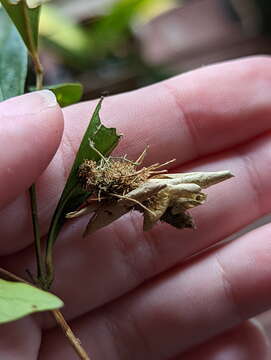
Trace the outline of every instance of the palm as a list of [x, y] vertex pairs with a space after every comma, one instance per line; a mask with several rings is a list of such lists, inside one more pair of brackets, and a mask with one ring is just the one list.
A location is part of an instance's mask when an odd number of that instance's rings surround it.
[[[55, 248], [55, 267], [56, 277], [53, 289], [65, 302], [64, 314], [90, 354], [92, 359], [197, 359], [200, 353], [201, 359], [212, 360], [222, 352], [226, 359], [251, 359], [268, 357], [264, 338], [258, 330], [245, 320], [267, 309], [271, 300], [269, 285], [271, 273], [270, 263], [269, 224], [236, 240], [184, 261], [192, 255], [213, 245], [271, 210], [269, 173], [270, 167], [269, 151], [271, 122], [270, 81], [270, 59], [258, 58], [227, 63], [195, 71], [142, 90], [106, 99], [102, 113], [105, 123], [118, 129], [125, 136], [116, 152], [135, 159], [148, 143], [151, 147], [146, 161], [150, 163], [178, 158], [173, 171], [202, 169], [207, 171], [229, 169], [237, 177], [210, 189], [206, 205], [192, 210], [199, 230], [180, 231], [165, 225], [156, 226], [152, 231], [143, 234], [141, 219], [137, 214], [128, 215], [85, 239], [80, 237], [87, 219], [81, 219], [65, 227]], [[0, 327], [0, 359], [74, 359], [75, 355], [64, 337], [49, 317], [44, 321], [30, 317]], [[65, 133], [60, 148], [48, 168], [39, 180], [40, 213], [44, 235], [82, 134], [87, 124], [94, 103], [83, 103], [64, 110], [65, 120]], [[2, 265], [23, 276], [26, 268], [34, 271], [35, 266], [31, 244], [31, 222], [26, 210], [28, 206], [27, 195], [19, 195], [22, 189], [14, 187], [2, 202], [2, 206], [14, 200], [1, 211]], [[33, 162], [27, 162], [16, 175], [20, 179], [20, 171], [28, 171], [27, 166], [35, 166], [41, 156], [39, 151], [33, 151]], [[57, 138], [44, 151], [47, 158], [57, 145]], [[61, 127], [60, 112], [54, 114], [57, 126]], [[48, 130], [48, 136], [54, 137], [55, 129]], [[40, 348], [41, 328], [45, 330]]]

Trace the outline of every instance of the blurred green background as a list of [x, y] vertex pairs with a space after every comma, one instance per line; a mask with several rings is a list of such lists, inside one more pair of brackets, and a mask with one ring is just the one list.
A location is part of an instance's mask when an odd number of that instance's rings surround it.
[[[42, 9], [41, 24], [41, 56], [46, 71], [45, 84], [51, 84], [74, 81], [83, 83], [85, 90], [84, 99], [96, 98], [104, 93], [113, 94], [133, 89], [159, 81], [175, 74], [218, 61], [254, 54], [271, 53], [271, 0], [76, 0], [52, 0]], [[28, 81], [31, 86], [31, 75]]]

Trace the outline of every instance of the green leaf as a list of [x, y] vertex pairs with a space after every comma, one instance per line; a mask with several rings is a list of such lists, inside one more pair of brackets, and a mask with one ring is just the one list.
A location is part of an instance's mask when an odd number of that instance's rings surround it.
[[18, 282], [11, 282], [0, 279], [0, 323], [3, 323], [12, 321], [33, 313], [42, 311], [51, 310], [59, 308], [63, 306], [63, 302], [59, 298], [52, 294], [39, 289], [27, 284]]
[[117, 145], [120, 139], [120, 135], [118, 135], [115, 128], [106, 128], [101, 122], [99, 114], [101, 108], [102, 100], [101, 98], [92, 116], [91, 120], [83, 138], [75, 159], [70, 173], [60, 199], [52, 219], [49, 231], [47, 242], [46, 259], [47, 267], [52, 268], [52, 249], [65, 220], [65, 214], [74, 210], [84, 201], [88, 198], [89, 194], [81, 189], [78, 180], [78, 169], [79, 167], [85, 159], [91, 159], [97, 161], [101, 160], [99, 156], [90, 146], [89, 143], [90, 139], [94, 144], [97, 150], [105, 156], [109, 155]]
[[29, 8], [27, 4], [26, 0], [16, 1], [16, 2], [8, 0], [0, 0], [3, 6], [6, 10], [13, 22], [17, 28], [29, 51], [32, 55], [37, 52], [38, 40], [38, 33], [40, 10], [40, 6], [33, 8]]
[[0, 101], [22, 94], [24, 91], [27, 69], [27, 53], [26, 48], [15, 27], [3, 9], [0, 9]]
[[82, 84], [78, 83], [63, 83], [65, 84], [53, 85], [44, 88], [50, 89], [49, 90], [53, 91], [56, 96], [58, 102], [61, 107], [63, 107], [79, 102], [83, 94], [83, 88]]

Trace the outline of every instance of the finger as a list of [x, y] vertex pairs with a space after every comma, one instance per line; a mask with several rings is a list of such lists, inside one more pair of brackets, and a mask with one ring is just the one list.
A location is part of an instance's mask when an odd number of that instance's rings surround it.
[[56, 151], [59, 144], [62, 133], [62, 116], [61, 111], [57, 104], [54, 94], [47, 90], [14, 98], [0, 103], [1, 124], [0, 131], [1, 137], [0, 178], [1, 208], [16, 198], [22, 192], [30, 186], [47, 166]]
[[[271, 63], [270, 58], [249, 58], [207, 67], [185, 74], [162, 83], [129, 93], [112, 97], [105, 100], [102, 112], [102, 118], [107, 125], [116, 127], [125, 135], [118, 149], [119, 154], [127, 153], [132, 160], [140, 154], [147, 144], [151, 145], [147, 160], [149, 162], [165, 161], [177, 157], [176, 166], [183, 163], [213, 152], [217, 152], [248, 140], [270, 129], [270, 115], [271, 111], [270, 90], [271, 82], [269, 78]], [[40, 181], [41, 190], [39, 194], [41, 223], [44, 234], [48, 228], [49, 221], [66, 178], [83, 133], [86, 127], [95, 104], [87, 102], [65, 109], [66, 129], [62, 144], [52, 163]], [[26, 206], [26, 199], [21, 198], [5, 212], [1, 214], [0, 226], [3, 230], [8, 241], [12, 242], [18, 235], [5, 226], [7, 216], [11, 221], [15, 221], [15, 213], [22, 212], [22, 218], [16, 229], [21, 238], [20, 244], [28, 244], [31, 238], [29, 233], [30, 223], [29, 216], [22, 211]]]
[[270, 308], [268, 311], [264, 313], [259, 315], [257, 318], [257, 319], [259, 322], [263, 327], [270, 341], [271, 341], [271, 313]]
[[[271, 272], [270, 264], [271, 256], [270, 238], [271, 224], [256, 230], [231, 243], [203, 255], [152, 282], [149, 283], [123, 298], [108, 305], [95, 312], [75, 320], [71, 324], [94, 358], [127, 359], [167, 359], [189, 350], [193, 347], [203, 343], [269, 308], [271, 300], [270, 286]], [[48, 341], [55, 336], [59, 339], [56, 333], [52, 332]], [[60, 346], [60, 354], [65, 354], [65, 350]]]
[[[55, 274], [54, 290], [65, 302], [65, 316], [70, 319], [89, 311], [110, 301], [130, 291], [146, 281], [180, 263], [192, 255], [206, 248], [223, 239], [271, 210], [271, 203], [266, 194], [271, 192], [270, 173], [268, 164], [270, 160], [270, 136], [266, 135], [256, 139], [248, 145], [243, 145], [237, 149], [224, 154], [222, 159], [220, 155], [208, 158], [208, 168], [212, 170], [217, 169], [229, 168], [237, 177], [217, 185], [208, 191], [207, 203], [191, 211], [198, 228], [194, 231], [188, 230], [177, 230], [164, 224], [158, 225], [152, 230], [146, 233], [142, 231], [142, 215], [134, 214], [125, 217], [87, 238], [81, 238], [88, 218], [70, 224], [64, 229], [54, 250]], [[8, 259], [2, 260], [11, 271], [20, 271], [23, 276], [26, 268], [35, 270], [33, 251], [29, 249], [17, 257], [12, 256]], [[84, 288], [84, 292], [81, 291], [81, 284], [78, 280], [91, 285]], [[199, 168], [205, 164], [195, 164]], [[76, 291], [77, 297], [73, 296]]]
[[[124, 136], [118, 148], [118, 153], [128, 153], [131, 159], [136, 159], [148, 143], [150, 147], [146, 160], [150, 163], [159, 161], [163, 162], [176, 157], [179, 165], [214, 152], [218, 152], [247, 141], [270, 128], [270, 111], [271, 61], [270, 57], [251, 57], [204, 67], [142, 89], [108, 98], [104, 102], [102, 113], [102, 118], [106, 124], [117, 128]], [[66, 109], [67, 118], [77, 118], [76, 122], [69, 122], [67, 130], [74, 149], [77, 148], [84, 129], [87, 125], [90, 103], [76, 104]], [[70, 156], [66, 148], [67, 164]], [[76, 133], [76, 137], [70, 135]]]
[[[25, 192], [44, 170], [48, 165], [56, 151], [59, 145], [61, 139], [63, 127], [63, 119], [61, 110], [57, 104], [54, 94], [47, 90], [45, 90], [10, 99], [0, 103], [0, 134], [1, 138], [0, 165], [0, 210], [19, 196], [21, 193]], [[24, 246], [23, 240], [18, 238], [17, 232], [17, 242], [10, 242], [10, 238], [5, 238], [5, 231], [1, 232], [1, 252], [8, 252]], [[19, 207], [10, 219], [5, 219], [7, 227], [12, 228], [9, 224], [21, 222], [20, 214], [24, 212], [29, 216], [28, 207], [24, 202], [25, 208]], [[22, 214], [25, 221], [26, 215]]]
[[271, 355], [270, 350], [270, 344], [261, 326], [254, 320], [253, 321], [249, 321], [231, 330], [212, 339], [208, 342], [197, 347], [189, 352], [176, 357], [174, 360], [198, 360], [200, 355], [200, 360], [216, 360], [220, 359], [227, 360], [253, 360], [257, 359], [262, 360], [269, 360]]
[[0, 359], [11, 360], [27, 359], [28, 360], [37, 360], [41, 341], [41, 331], [34, 319], [31, 317], [27, 317], [18, 321], [5, 324], [1, 324], [0, 329]]

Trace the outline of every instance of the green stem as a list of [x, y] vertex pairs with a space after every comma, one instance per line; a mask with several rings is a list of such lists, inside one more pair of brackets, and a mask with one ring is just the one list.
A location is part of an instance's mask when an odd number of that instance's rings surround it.
[[37, 204], [36, 195], [36, 189], [34, 183], [30, 188], [29, 190], [31, 206], [32, 223], [33, 225], [34, 241], [35, 251], [37, 267], [37, 279], [40, 284], [44, 283], [45, 277], [45, 270], [42, 256], [41, 243], [41, 238], [39, 225], [38, 216]]
[[36, 77], [36, 90], [41, 90], [43, 87], [43, 80], [44, 74], [43, 67], [42, 67], [38, 53], [39, 52], [33, 51], [31, 54], [34, 65]]
[[[41, 237], [38, 216], [38, 212], [36, 194], [36, 188], [34, 183], [29, 190], [31, 205], [31, 209], [33, 228], [35, 249], [37, 268], [37, 279], [39, 284], [42, 288], [44, 287], [46, 275], [45, 270], [45, 266], [42, 254], [41, 243]], [[43, 87], [43, 69], [40, 61], [38, 52], [34, 43], [34, 41], [28, 14], [27, 13], [27, 6], [25, 2], [23, 2], [23, 8], [25, 20], [27, 34], [29, 42], [29, 52], [32, 58], [35, 70], [36, 78], [36, 89], [40, 91]]]
[[[36, 195], [36, 188], [34, 183], [30, 188], [29, 191], [31, 203], [31, 209], [33, 228], [34, 237], [35, 249], [37, 268], [37, 278], [39, 283], [42, 288], [46, 282], [45, 265], [43, 259], [41, 245], [41, 237], [38, 216], [37, 202]], [[43, 87], [43, 71], [38, 54], [35, 50], [31, 54], [35, 66], [36, 80], [36, 89], [40, 91]]]

